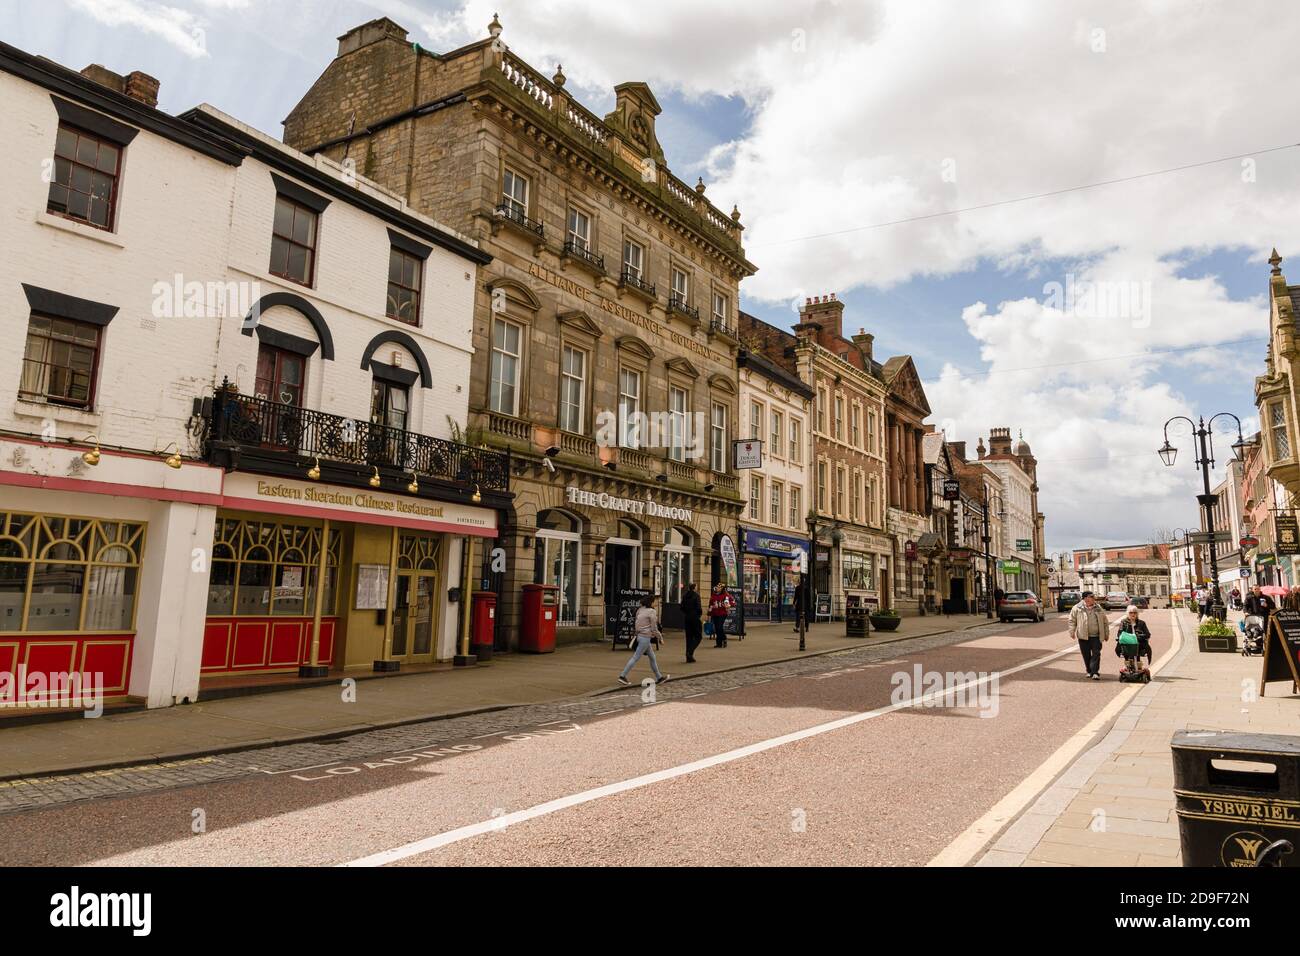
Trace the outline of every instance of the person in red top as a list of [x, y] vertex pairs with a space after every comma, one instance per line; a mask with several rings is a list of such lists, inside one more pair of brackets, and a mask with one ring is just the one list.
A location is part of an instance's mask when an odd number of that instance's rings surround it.
[[709, 606], [709, 615], [716, 647], [722, 648], [727, 646], [727, 641], [725, 627], [726, 618], [735, 605], [734, 599], [727, 590], [725, 583], [720, 581], [714, 587], [710, 597]]

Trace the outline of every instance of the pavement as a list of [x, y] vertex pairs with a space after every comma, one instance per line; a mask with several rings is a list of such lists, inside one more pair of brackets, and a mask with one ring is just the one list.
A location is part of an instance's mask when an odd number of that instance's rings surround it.
[[[159, 763], [173, 763], [257, 748], [332, 739], [352, 734], [582, 696], [597, 696], [619, 689], [614, 679], [629, 653], [624, 647], [613, 652], [607, 642], [564, 646], [551, 655], [505, 654], [473, 667], [356, 681], [352, 688], [339, 683], [262, 694], [224, 698], [159, 709], [106, 714], [96, 719], [81, 718], [6, 726], [0, 712], [0, 781]], [[868, 638], [846, 638], [843, 623], [818, 623], [809, 630], [803, 653], [790, 624], [750, 624], [745, 640], [730, 639], [725, 649], [718, 649], [707, 639], [697, 651], [697, 664], [684, 664], [682, 638], [670, 632], [667, 645], [659, 654], [661, 669], [676, 677], [696, 677], [973, 628], [989, 623], [982, 615], [904, 617], [897, 632], [872, 632]], [[649, 674], [647, 665], [639, 662], [632, 678]]]
[[[1295, 735], [1300, 714], [1300, 697], [1294, 696], [1289, 682], [1269, 683], [1259, 695], [1262, 658], [1225, 653], [1201, 653], [1197, 647], [1195, 614], [1182, 610], [1167, 612], [1175, 622], [1182, 641], [1156, 662], [1151, 684], [1131, 686], [1117, 699], [1100, 737], [1079, 750], [1026, 808], [976, 857], [975, 866], [1180, 866], [1181, 862], [1170, 739], [1177, 729], [1212, 730]], [[1235, 626], [1241, 615], [1234, 612], [1228, 621]], [[1055, 769], [1050, 759], [1041, 769]], [[939, 862], [960, 863], [951, 856]]]

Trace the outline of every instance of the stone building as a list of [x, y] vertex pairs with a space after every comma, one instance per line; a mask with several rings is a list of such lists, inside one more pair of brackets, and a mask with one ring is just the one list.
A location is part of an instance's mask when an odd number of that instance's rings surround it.
[[560, 67], [549, 78], [510, 52], [495, 16], [484, 39], [438, 55], [409, 42], [405, 30], [385, 17], [363, 25], [341, 37], [337, 55], [285, 120], [286, 142], [354, 168], [405, 197], [412, 206], [475, 238], [493, 260], [476, 274], [468, 439], [512, 453], [514, 508], [502, 517], [504, 571], [492, 578], [487, 564], [483, 575], [502, 595], [497, 647], [506, 646], [518, 632], [520, 591], [531, 583], [557, 587], [561, 639], [589, 639], [606, 631], [607, 600], [628, 589], [650, 589], [662, 596], [664, 622], [675, 627], [682, 586], [692, 580], [705, 590], [721, 575], [735, 587], [734, 541], [743, 504], [729, 455], [737, 426], [736, 325], [739, 281], [756, 270], [744, 255], [738, 209], [725, 214], [706, 197], [703, 181], [691, 187], [671, 174], [655, 130], [661, 108], [644, 82], [620, 83], [613, 112], [601, 119], [573, 99]]
[[1006, 591], [1033, 590], [1041, 599], [1046, 593], [1045, 573], [1041, 560], [1043, 553], [1043, 520], [1037, 506], [1038, 488], [1036, 474], [1036, 462], [1029, 445], [1021, 436], [1013, 446], [1009, 428], [991, 428], [987, 450], [980, 441], [978, 462], [998, 475], [1002, 483], [1003, 538], [1001, 542], [1002, 566], [996, 585]]
[[892, 540], [892, 588], [895, 606], [901, 612], [924, 612], [934, 569], [931, 559], [937, 540], [927, 535], [932, 505], [926, 481], [926, 464], [922, 441], [926, 431], [925, 421], [931, 410], [911, 356], [893, 356], [883, 364], [883, 374], [887, 387], [885, 414], [886, 471], [888, 487], [886, 529]]
[[746, 316], [740, 332], [749, 347], [792, 369], [814, 394], [809, 442], [809, 537], [813, 558], [810, 571], [820, 607], [838, 619], [849, 604], [882, 608], [892, 606], [888, 580], [893, 550], [885, 533], [885, 493], [884, 405], [886, 390], [882, 368], [872, 355], [873, 336], [862, 331], [848, 339], [843, 334], [843, 303], [831, 294], [806, 299], [792, 334]]

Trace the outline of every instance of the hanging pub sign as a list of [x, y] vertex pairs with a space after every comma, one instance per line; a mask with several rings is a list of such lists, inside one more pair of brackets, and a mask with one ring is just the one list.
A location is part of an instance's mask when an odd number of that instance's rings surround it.
[[1279, 513], [1274, 516], [1274, 537], [1276, 553], [1280, 555], [1295, 555], [1300, 554], [1300, 527], [1297, 523], [1297, 516], [1292, 513]]
[[961, 489], [959, 480], [955, 478], [948, 478], [943, 481], [943, 500], [948, 501], [959, 501]]
[[1267, 683], [1275, 681], [1289, 681], [1300, 685], [1300, 611], [1278, 610], [1268, 616], [1268, 630], [1266, 634], [1260, 692], [1262, 697]]
[[1252, 535], [1242, 536], [1239, 542], [1240, 547], [1244, 549], [1252, 549], [1258, 547], [1259, 543], [1259, 539]]
[[759, 439], [740, 439], [733, 441], [733, 462], [735, 470], [746, 469], [757, 469], [762, 468], [762, 456], [763, 442]]

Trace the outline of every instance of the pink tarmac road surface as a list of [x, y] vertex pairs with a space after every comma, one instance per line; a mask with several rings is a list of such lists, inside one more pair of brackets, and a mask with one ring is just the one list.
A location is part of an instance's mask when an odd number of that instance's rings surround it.
[[[1060, 618], [913, 654], [901, 642], [893, 658], [642, 706], [600, 717], [463, 742], [443, 753], [379, 754], [375, 758], [141, 794], [91, 800], [0, 815], [0, 864], [323, 865], [348, 863], [410, 865], [710, 865], [783, 864], [924, 865], [1105, 708], [1121, 690], [1113, 642], [1103, 649], [1103, 682], [1086, 681], [1079, 653]], [[925, 695], [930, 674], [953, 675], [963, 699], [892, 706]], [[1147, 612], [1157, 659], [1170, 646], [1173, 625], [1166, 611]]]

